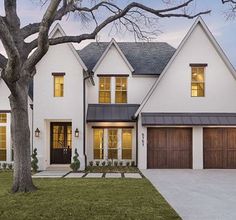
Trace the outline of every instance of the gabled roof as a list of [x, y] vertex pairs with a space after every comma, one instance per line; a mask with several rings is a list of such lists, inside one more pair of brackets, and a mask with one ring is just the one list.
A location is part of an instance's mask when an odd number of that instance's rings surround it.
[[[66, 36], [66, 34], [59, 23], [57, 23], [51, 32], [50, 31], [49, 38], [54, 38], [57, 32], [59, 32], [61, 36]], [[81, 58], [80, 57], [73, 45], [72, 43], [67, 43], [75, 56], [78, 61], [84, 70], [87, 71], [88, 69]]]
[[87, 122], [132, 122], [136, 121], [133, 117], [134, 114], [137, 110], [139, 106], [138, 104], [90, 104], [88, 105], [87, 116]]
[[199, 16], [195, 21], [194, 23], [180, 44], [178, 48], [165, 67], [162, 73], [158, 79], [156, 81], [142, 102], [139, 108], [135, 114], [135, 116], [136, 118], [141, 111], [156, 88], [159, 83], [162, 79], [165, 74], [175, 59], [178, 55], [189, 38], [197, 26], [197, 25], [201, 25], [201, 26], [205, 32], [211, 42], [220, 56], [231, 73], [233, 76], [235, 80], [236, 78], [236, 72], [233, 66], [230, 62], [229, 60], [222, 49], [219, 45], [214, 37], [201, 17]]
[[160, 75], [163, 70], [175, 52], [175, 48], [166, 43], [162, 42], [118, 42], [116, 43], [113, 39], [113, 42], [95, 42], [91, 43], [78, 52], [80, 56], [85, 63], [89, 70], [92, 71], [96, 65], [105, 53], [113, 43], [118, 46], [122, 53], [125, 57], [134, 70], [133, 75]]
[[126, 57], [123, 53], [118, 45], [114, 39], [113, 38], [105, 50], [102, 55], [99, 59], [94, 67], [93, 66], [92, 72], [95, 72], [96, 70], [99, 66], [105, 57], [112, 46], [114, 45], [117, 50], [121, 56], [124, 61], [127, 65], [131, 72], [134, 72], [134, 70], [132, 66], [129, 62]]

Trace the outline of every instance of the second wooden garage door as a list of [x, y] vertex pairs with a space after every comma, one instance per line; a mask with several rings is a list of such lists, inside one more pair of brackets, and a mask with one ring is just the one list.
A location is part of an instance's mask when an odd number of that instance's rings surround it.
[[147, 168], [192, 168], [192, 128], [148, 128], [147, 133]]
[[204, 154], [204, 168], [226, 168], [224, 169], [236, 168], [236, 128], [204, 128], [203, 138]]

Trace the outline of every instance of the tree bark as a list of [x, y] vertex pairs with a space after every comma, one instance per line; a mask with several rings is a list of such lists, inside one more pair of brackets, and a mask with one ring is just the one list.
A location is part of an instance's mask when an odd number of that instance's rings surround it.
[[9, 97], [11, 109], [11, 128], [12, 140], [14, 151], [14, 176], [13, 181], [12, 192], [31, 192], [36, 190], [37, 188], [34, 186], [31, 175], [31, 168], [30, 145], [30, 132], [28, 118], [28, 85], [29, 79], [24, 79], [24, 78], [17, 81], [14, 86], [16, 91], [15, 96], [11, 95]]

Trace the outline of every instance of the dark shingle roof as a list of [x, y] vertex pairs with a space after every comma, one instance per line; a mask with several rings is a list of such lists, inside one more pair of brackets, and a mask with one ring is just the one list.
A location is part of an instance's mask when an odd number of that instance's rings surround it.
[[138, 104], [90, 104], [88, 105], [87, 116], [87, 122], [132, 122], [136, 120], [133, 117], [139, 106]]
[[[175, 48], [164, 42], [119, 42], [117, 43], [121, 50], [124, 54], [131, 65], [134, 69], [134, 74], [141, 75], [141, 74], [154, 75], [159, 75], [163, 70], [175, 52]], [[89, 70], [91, 71], [109, 44], [109, 42], [93, 42], [88, 45], [78, 52], [80, 56]]]
[[194, 126], [192, 125], [198, 126], [213, 125], [211, 126], [218, 125], [223, 125], [221, 126], [230, 125], [236, 125], [236, 113], [143, 113], [141, 114], [142, 120], [142, 125], [147, 126], [152, 126], [157, 125], [161, 126], [170, 125], [183, 125]]

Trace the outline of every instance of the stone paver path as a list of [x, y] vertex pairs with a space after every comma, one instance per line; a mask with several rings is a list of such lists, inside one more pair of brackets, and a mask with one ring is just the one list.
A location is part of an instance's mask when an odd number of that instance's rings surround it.
[[37, 173], [32, 176], [34, 178], [61, 178], [65, 176], [67, 173], [68, 175], [68, 171], [43, 171], [38, 173]]
[[[74, 173], [66, 171], [44, 171], [37, 173], [32, 176], [34, 178], [102, 178], [104, 175], [105, 177], [106, 178], [122, 178], [122, 174], [120, 173], [86, 173]], [[124, 173], [124, 178], [131, 178], [138, 179], [143, 177], [138, 173]]]
[[122, 178], [121, 173], [106, 173], [105, 178], [121, 178], [121, 176]]

